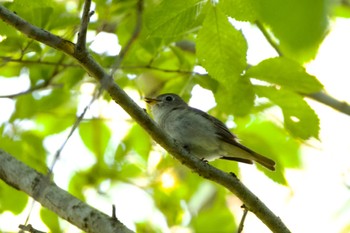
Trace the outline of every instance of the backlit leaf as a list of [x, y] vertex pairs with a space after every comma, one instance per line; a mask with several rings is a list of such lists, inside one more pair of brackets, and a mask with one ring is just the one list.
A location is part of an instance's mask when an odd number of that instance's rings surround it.
[[246, 60], [247, 44], [241, 32], [237, 30], [230, 24], [226, 15], [217, 7], [211, 7], [208, 11], [201, 30], [199, 31], [196, 46], [197, 54], [203, 66], [213, 78], [224, 84], [237, 80], [242, 72], [247, 66]]
[[102, 158], [105, 152], [108, 143], [111, 137], [111, 132], [109, 128], [105, 123], [103, 120], [97, 119], [91, 119], [93, 120], [85, 121], [81, 122], [79, 126], [79, 134], [84, 143], [89, 150], [94, 153], [97, 158]]
[[278, 89], [271, 87], [259, 86], [255, 86], [254, 88], [257, 94], [261, 97], [265, 97], [269, 99], [281, 108], [283, 113], [285, 126], [293, 135], [302, 139], [308, 139], [312, 137], [318, 138], [320, 128], [319, 123], [319, 119], [314, 111], [301, 96], [293, 92], [286, 90], [282, 89]]
[[276, 84], [292, 90], [297, 92], [306, 93], [311, 93], [321, 91], [323, 85], [313, 76], [309, 74], [304, 70], [306, 69], [296, 62], [290, 59], [282, 57], [278, 57], [265, 60], [260, 63], [259, 64], [248, 69], [245, 75], [250, 78], [254, 78]]
[[152, 36], [173, 37], [190, 31], [199, 26], [201, 15], [202, 8], [206, 6], [206, 2], [201, 0], [166, 0], [160, 2], [159, 5], [154, 6], [146, 16], [146, 24], [149, 31]]

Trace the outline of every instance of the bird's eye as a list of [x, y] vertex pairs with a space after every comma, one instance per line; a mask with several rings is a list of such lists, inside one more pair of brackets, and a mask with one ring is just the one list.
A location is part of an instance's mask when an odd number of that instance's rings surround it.
[[164, 99], [169, 102], [173, 100], [173, 97], [169, 96], [168, 96]]

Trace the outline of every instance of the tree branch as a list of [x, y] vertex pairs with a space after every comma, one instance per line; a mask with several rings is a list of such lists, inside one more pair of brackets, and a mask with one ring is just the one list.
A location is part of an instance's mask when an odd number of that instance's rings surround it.
[[82, 16], [82, 20], [77, 40], [76, 49], [80, 51], [81, 52], [86, 52], [86, 38], [87, 30], [89, 22], [91, 15], [95, 12], [90, 12], [91, 2], [91, 0], [85, 0], [83, 12]]
[[153, 66], [149, 65], [145, 65], [147, 66], [121, 66], [120, 68], [125, 70], [130, 69], [128, 70], [136, 69], [153, 70], [162, 72], [167, 73], [174, 73], [188, 75], [206, 76], [208, 76], [208, 74], [202, 74], [197, 72], [184, 70], [177, 69], [177, 70], [170, 69], [166, 69]]
[[272, 38], [265, 28], [261, 22], [257, 21], [255, 23], [256, 25], [262, 33], [263, 34], [265, 38], [272, 47], [274, 48], [278, 55], [282, 57], [283, 55], [283, 54], [278, 45]]
[[317, 101], [334, 109], [338, 111], [347, 115], [350, 115], [350, 106], [347, 102], [343, 101], [340, 101], [327, 94], [324, 92], [316, 92], [318, 93], [307, 94], [306, 96]]
[[55, 212], [59, 216], [83, 230], [89, 232], [131, 233], [132, 231], [127, 228], [117, 219], [111, 217], [95, 209], [71, 195], [54, 184], [47, 175], [44, 175], [38, 172], [19, 161], [9, 154], [1, 150], [0, 151], [0, 178], [6, 182], [9, 185], [15, 188], [23, 191], [47, 208]]
[[96, 90], [92, 98], [88, 104], [85, 107], [82, 113], [78, 116], [73, 125], [70, 131], [65, 140], [58, 150], [56, 152], [53, 160], [51, 165], [49, 169], [48, 175], [52, 175], [50, 174], [52, 173], [56, 163], [58, 160], [60, 156], [62, 151], [73, 134], [75, 130], [76, 130], [83, 119], [87, 111], [91, 106], [96, 99], [100, 96], [104, 89], [100, 88], [97, 90]]
[[[334, 109], [347, 115], [350, 115], [350, 106], [348, 103], [340, 101], [322, 91], [310, 94], [300, 94], [315, 100]], [[256, 24], [259, 29], [262, 33], [268, 42], [275, 50], [278, 54], [278, 55], [282, 57], [284, 55], [283, 54], [278, 45], [271, 37], [271, 36], [266, 30], [264, 26], [258, 21], [257, 20]]]
[[75, 64], [63, 63], [47, 61], [37, 60], [24, 60], [21, 58], [17, 59], [10, 57], [0, 56], [0, 58], [3, 63], [1, 65], [0, 63], [0, 67], [4, 66], [6, 63], [10, 62], [26, 64], [32, 64], [37, 65], [35, 64], [44, 65], [53, 66], [70, 67], [76, 67], [79, 65]]
[[4, 6], [0, 5], [0, 18], [6, 23], [7, 23], [34, 40], [39, 41], [51, 47], [64, 52], [69, 55], [74, 55], [75, 48], [74, 44], [70, 41], [63, 39], [60, 37], [50, 33], [47, 31], [30, 24], [26, 21], [20, 17], [19, 17], [14, 13], [6, 9]]
[[23, 231], [19, 231], [22, 232], [27, 231], [31, 233], [45, 233], [47, 232], [40, 231], [34, 228], [33, 228], [31, 224], [27, 225], [19, 225], [19, 228]]
[[[78, 56], [74, 50], [74, 44], [70, 42], [66, 42], [60, 38], [47, 32], [41, 33], [41, 29], [29, 24], [19, 17], [0, 5], [0, 17], [14, 27], [29, 37], [36, 39], [52, 47], [62, 50], [67, 54], [75, 58], [90, 75], [100, 81], [114, 100], [118, 104], [139, 124], [151, 135], [154, 140], [158, 143], [177, 159], [204, 178], [208, 179], [220, 184], [225, 187], [238, 197], [245, 205], [253, 213], [273, 232], [284, 233], [290, 232], [281, 220], [262, 202], [235, 177], [216, 168], [202, 161], [197, 157], [192, 155], [186, 150], [176, 145], [174, 141], [158, 127], [152, 119], [150, 119], [143, 109], [138, 106], [111, 78], [104, 70], [90, 55], [86, 56]], [[39, 202], [44, 202], [47, 207], [45, 198], [40, 198]], [[52, 39], [60, 44], [59, 47], [49, 39]], [[62, 210], [57, 210], [60, 214]], [[61, 46], [64, 45], [68, 44], [70, 46]], [[15, 183], [14, 187], [18, 187]], [[20, 22], [19, 24], [13, 22]], [[31, 30], [26, 30], [28, 28]]]
[[63, 54], [57, 63], [50, 77], [43, 82], [32, 87], [28, 89], [28, 90], [13, 94], [7, 95], [1, 95], [0, 98], [14, 98], [31, 93], [38, 90], [42, 90], [47, 88], [50, 86], [56, 87], [60, 87], [63, 85], [57, 84], [56, 85], [52, 84], [54, 78], [63, 70], [67, 68], [65, 66], [62, 70], [58, 69], [60, 68], [60, 64], [64, 61], [65, 56]]
[[240, 222], [238, 228], [237, 233], [241, 233], [243, 232], [244, 224], [246, 217], [248, 213], [248, 209], [244, 206], [246, 205], [242, 205], [241, 207], [243, 210], [243, 214]]

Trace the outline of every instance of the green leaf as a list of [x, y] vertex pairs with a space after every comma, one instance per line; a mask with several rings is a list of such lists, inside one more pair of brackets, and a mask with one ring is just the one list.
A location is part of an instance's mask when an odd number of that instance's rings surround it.
[[106, 148], [111, 137], [111, 132], [109, 128], [103, 120], [99, 119], [92, 119], [92, 120], [80, 122], [82, 123], [79, 126], [79, 134], [82, 140], [88, 149], [93, 153], [94, 153], [97, 158], [103, 158]]
[[30, 118], [40, 113], [51, 114], [57, 114], [61, 115], [63, 111], [64, 112], [68, 112], [72, 113], [76, 107], [73, 100], [71, 100], [70, 91], [61, 89], [54, 89], [50, 90], [48, 94], [43, 92], [38, 91], [38, 95], [34, 96], [29, 94], [27, 95], [23, 95], [18, 97], [16, 103], [16, 109], [14, 113], [11, 118], [12, 122], [15, 119], [21, 119]]
[[68, 189], [69, 193], [70, 193], [81, 200], [85, 200], [84, 192], [84, 188], [85, 188], [87, 183], [89, 182], [87, 177], [86, 177], [85, 173], [81, 172], [76, 172], [71, 178], [69, 182]]
[[[19, 64], [8, 62], [4, 61], [3, 63], [1, 60], [1, 65], [2, 63], [5, 67], [6, 65], [6, 69], [0, 69], [0, 76], [3, 77], [10, 77], [8, 78], [16, 77], [16, 78], [21, 75], [20, 74], [22, 66]], [[0, 52], [1, 50], [1, 45], [0, 47]]]
[[[345, 18], [350, 18], [350, 10], [348, 6], [343, 4], [335, 6], [333, 10], [332, 15], [333, 16]], [[345, 230], [344, 232], [346, 232]]]
[[284, 55], [295, 59], [299, 61], [306, 61], [312, 59], [316, 54], [319, 46], [325, 36], [328, 29], [328, 18], [329, 20], [328, 12], [333, 1], [295, 0], [287, 0], [283, 1], [277, 0], [272, 0], [266, 1], [260, 0], [255, 2], [254, 6], [259, 15], [260, 21], [270, 26], [273, 34], [273, 37], [277, 39], [279, 47]]
[[200, 0], [164, 0], [159, 4], [153, 7], [150, 11], [146, 13], [146, 17], [145, 17], [147, 29], [151, 32], [148, 33], [153, 36], [166, 37], [174, 37], [188, 32], [198, 26], [201, 21], [201, 13], [207, 2]]
[[218, 82], [218, 81], [212, 78], [208, 75], [195, 75], [194, 77], [194, 81], [202, 87], [210, 90], [214, 93], [218, 90], [219, 83]]
[[[0, 55], [9, 57], [10, 58], [16, 58], [20, 56], [21, 54], [21, 50], [26, 40], [22, 37], [18, 37], [17, 35], [12, 36], [10, 35], [4, 35], [7, 37], [2, 41], [0, 43]], [[4, 59], [4, 62], [6, 62], [6, 59]]]
[[5, 128], [1, 127], [0, 129], [0, 133], [2, 137], [0, 141], [0, 148], [6, 151], [31, 167], [38, 171], [43, 173], [47, 172], [47, 168], [46, 159], [47, 153], [43, 146], [43, 138], [37, 135], [31, 131], [22, 132], [21, 123], [20, 126], [12, 125], [13, 129], [16, 133], [14, 136], [11, 132], [11, 136], [5, 135], [7, 134], [1, 131]]
[[122, 157], [126, 155], [128, 151], [133, 150], [141, 156], [145, 160], [146, 160], [151, 149], [151, 142], [152, 141], [148, 140], [149, 136], [140, 125], [136, 124], [134, 124], [132, 128], [131, 128], [129, 132], [123, 140], [122, 144], [119, 145], [116, 152], [116, 160], [121, 161]]
[[77, 85], [83, 78], [86, 73], [82, 68], [78, 67], [71, 67], [62, 72], [55, 77], [55, 83], [63, 84], [63, 87], [68, 90], [73, 90], [71, 89]]
[[270, 172], [265, 168], [258, 165], [258, 168], [274, 181], [283, 185], [288, 185], [288, 182], [284, 174], [285, 168], [300, 168], [301, 163], [300, 156], [300, 142], [296, 139], [290, 136], [290, 134], [285, 129], [278, 126], [274, 123], [261, 118], [256, 118], [256, 116], [249, 116], [242, 118], [235, 118], [235, 122], [237, 126], [234, 131], [240, 140], [240, 142], [249, 148], [275, 161], [276, 163], [276, 172]]
[[20, 214], [24, 209], [26, 206], [28, 200], [28, 196], [23, 192], [16, 190], [3, 182], [0, 182], [0, 213], [7, 211], [9, 211], [16, 215]]
[[241, 115], [247, 114], [253, 105], [254, 93], [250, 82], [240, 76], [247, 65], [246, 60], [247, 44], [241, 32], [237, 31], [229, 22], [227, 17], [218, 7], [211, 7], [208, 12], [202, 27], [198, 35], [197, 42], [197, 54], [203, 66], [209, 73], [211, 77], [218, 81], [220, 85], [215, 93], [215, 97], [218, 103], [218, 107], [226, 112]]
[[272, 83], [289, 89], [297, 92], [306, 93], [311, 93], [321, 91], [323, 85], [317, 80], [315, 76], [308, 74], [303, 67], [296, 62], [290, 59], [282, 57], [273, 58], [267, 59], [259, 63], [259, 64], [248, 69], [245, 75], [247, 77], [254, 78]]
[[261, 97], [265, 97], [269, 99], [281, 108], [283, 113], [285, 126], [293, 135], [302, 139], [308, 139], [312, 137], [318, 138], [319, 130], [320, 130], [319, 119], [317, 115], [314, 111], [301, 96], [295, 93], [288, 90], [282, 89], [278, 89], [271, 87], [259, 86], [255, 86], [254, 88], [257, 94]]
[[54, 9], [54, 2], [50, 0], [49, 1], [41, 0], [29, 2], [24, 0], [15, 0], [10, 9], [16, 11], [16, 13], [29, 22], [39, 27], [44, 28], [45, 28], [48, 23], [50, 22]]
[[15, 0], [14, 3], [16, 7], [23, 7], [21, 8], [31, 9], [37, 7], [49, 6], [53, 3], [52, 0], [39, 0], [31, 2], [29, 2], [25, 0]]
[[209, 73], [212, 77], [225, 85], [231, 82], [239, 79], [240, 75], [247, 66], [246, 58], [247, 44], [241, 32], [237, 30], [230, 24], [226, 15], [217, 7], [211, 7], [208, 11], [207, 15], [203, 23], [203, 28], [199, 31], [196, 45], [197, 55], [203, 66]]
[[13, 27], [1, 20], [0, 22], [0, 26], [1, 30], [0, 31], [0, 35], [6, 35], [6, 37], [13, 37], [11, 36], [15, 37], [18, 36], [19, 32]]
[[52, 79], [52, 74], [54, 70], [54, 67], [52, 67], [44, 65], [37, 65], [35, 66], [30, 66], [29, 69], [29, 75], [31, 83], [33, 86], [39, 84], [37, 83], [42, 82], [50, 79], [51, 77]]
[[40, 216], [43, 221], [48, 228], [49, 228], [51, 232], [62, 232], [62, 230], [60, 227], [59, 223], [59, 219], [57, 215], [53, 212], [45, 208], [41, 208], [40, 212]]
[[218, 232], [222, 233], [229, 232], [235, 232], [236, 226], [235, 221], [232, 214], [227, 205], [225, 197], [225, 190], [221, 188], [217, 188], [213, 195], [202, 209], [201, 209], [196, 217], [192, 219], [191, 226], [192, 224], [196, 232]]
[[216, 106], [223, 112], [229, 114], [233, 114], [242, 116], [248, 114], [252, 107], [253, 107], [255, 96], [252, 84], [251, 85], [250, 80], [241, 78], [240, 80], [234, 81], [225, 85], [220, 85], [214, 95], [218, 105]]
[[36, 132], [44, 137], [45, 136], [59, 133], [68, 128], [72, 126], [72, 125], [76, 119], [74, 112], [70, 113], [72, 114], [60, 114], [58, 120], [58, 115], [44, 114], [38, 114], [35, 118], [35, 122], [36, 126], [35, 130]]
[[254, 6], [257, 2], [254, 0], [220, 0], [218, 6], [224, 12], [231, 17], [237, 20], [241, 21], [245, 21], [254, 22], [258, 19], [259, 15]]

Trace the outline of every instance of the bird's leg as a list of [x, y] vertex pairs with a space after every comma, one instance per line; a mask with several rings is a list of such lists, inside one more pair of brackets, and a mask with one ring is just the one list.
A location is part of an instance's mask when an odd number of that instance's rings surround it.
[[209, 163], [208, 159], [207, 161], [203, 156], [201, 159], [200, 157], [200, 160], [206, 163]]
[[[183, 150], [184, 149], [188, 152], [190, 153], [191, 152], [190, 147], [189, 145], [184, 144], [183, 146]], [[200, 160], [206, 163], [208, 163], [208, 159], [207, 161], [203, 156], [201, 159], [200, 157]]]

